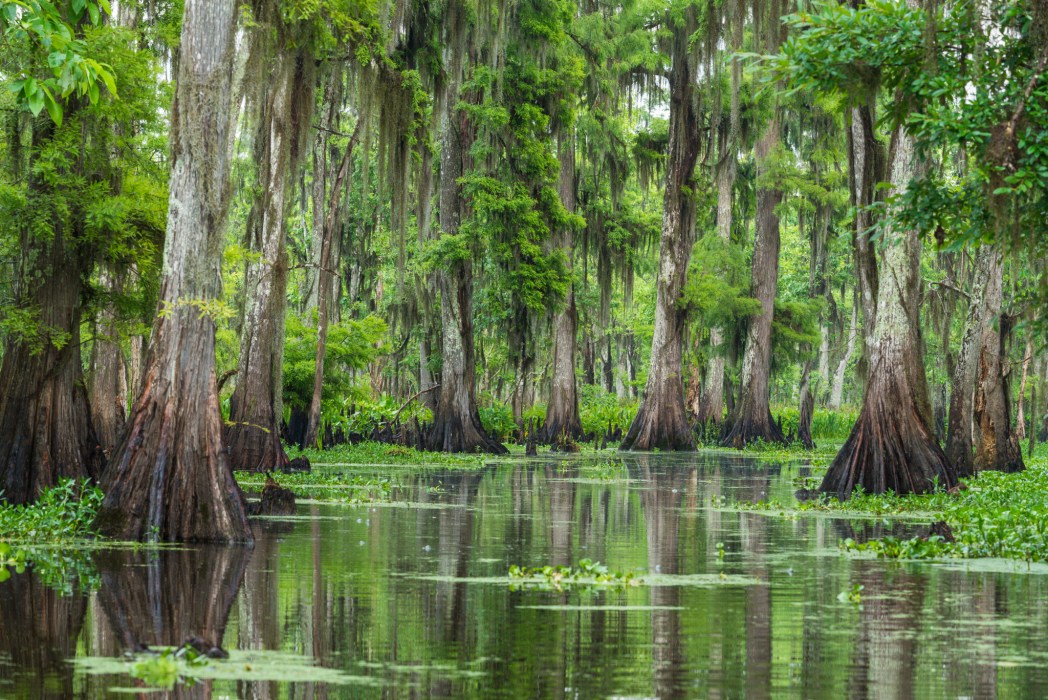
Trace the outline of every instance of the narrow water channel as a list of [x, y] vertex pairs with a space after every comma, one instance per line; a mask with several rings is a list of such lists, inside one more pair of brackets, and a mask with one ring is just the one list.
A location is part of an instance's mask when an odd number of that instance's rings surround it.
[[[478, 471], [398, 472], [397, 501], [364, 506], [301, 503], [296, 517], [258, 521], [255, 548], [201, 548], [156, 552], [122, 550], [91, 553], [90, 592], [63, 595], [31, 571], [0, 584], [0, 697], [112, 697], [143, 685], [128, 675], [121, 653], [148, 645], [178, 645], [194, 634], [220, 640], [232, 659], [211, 664], [211, 676], [175, 690], [174, 697], [226, 698], [818, 698], [1043, 697], [1048, 695], [1048, 577], [1044, 570], [987, 565], [903, 564], [841, 556], [838, 540], [908, 526], [867, 520], [746, 512], [726, 504], [774, 497], [787, 502], [807, 468], [702, 452], [691, 455], [618, 456], [596, 468], [592, 459], [508, 460]], [[505, 577], [510, 566], [577, 565], [583, 558], [605, 563], [613, 571], [647, 574], [656, 585], [609, 588], [516, 585]], [[327, 467], [382, 474], [379, 467]]]

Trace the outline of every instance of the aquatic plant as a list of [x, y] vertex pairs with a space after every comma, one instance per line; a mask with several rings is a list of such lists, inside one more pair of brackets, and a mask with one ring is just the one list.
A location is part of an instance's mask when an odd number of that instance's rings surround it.
[[157, 653], [144, 654], [136, 660], [130, 671], [131, 676], [153, 687], [171, 690], [179, 683], [189, 687], [195, 685], [197, 679], [194, 672], [209, 663], [209, 657], [198, 653], [192, 646], [185, 645], [174, 649], [165, 649]]
[[416, 468], [437, 467], [480, 468], [490, 461], [490, 455], [467, 453], [448, 453], [421, 451], [409, 446], [393, 445], [372, 441], [365, 441], [354, 444], [343, 444], [322, 450], [312, 448], [300, 451], [292, 449], [288, 450], [289, 459], [304, 455], [313, 465], [338, 464], [349, 464], [395, 466], [410, 466]]
[[746, 509], [776, 511], [780, 513], [817, 512], [901, 517], [916, 521], [944, 521], [950, 530], [952, 540], [935, 533], [908, 539], [888, 537], [863, 543], [845, 539], [840, 546], [847, 552], [871, 553], [888, 558], [907, 559], [996, 557], [1031, 562], [1048, 562], [1048, 503], [1044, 496], [1048, 489], [1048, 450], [1043, 449], [1029, 459], [1027, 470], [1017, 473], [985, 471], [963, 482], [961, 489], [947, 491], [942, 489], [925, 495], [866, 494], [858, 493], [844, 503], [832, 498], [816, 498], [793, 505], [772, 501], [739, 505]]
[[591, 586], [600, 586], [616, 588], [625, 588], [639, 585], [641, 581], [633, 571], [619, 572], [610, 571], [606, 565], [587, 559], [581, 559], [576, 567], [558, 566], [526, 567], [512, 565], [509, 569], [509, 576], [516, 581], [546, 585], [556, 590], [568, 588]]
[[[291, 489], [298, 497], [345, 503], [367, 503], [390, 500], [394, 490], [400, 483], [392, 477], [357, 474], [325, 468], [306, 473], [293, 473], [279, 475], [278, 480], [281, 486]], [[235, 472], [238, 484], [243, 488], [250, 490], [261, 489], [265, 482], [265, 475], [251, 472]]]
[[87, 481], [64, 479], [57, 485], [42, 492], [40, 498], [33, 504], [13, 505], [4, 502], [0, 503], [0, 540], [16, 543], [49, 544], [62, 543], [94, 536], [93, 522], [103, 497], [102, 491], [89, 485]]

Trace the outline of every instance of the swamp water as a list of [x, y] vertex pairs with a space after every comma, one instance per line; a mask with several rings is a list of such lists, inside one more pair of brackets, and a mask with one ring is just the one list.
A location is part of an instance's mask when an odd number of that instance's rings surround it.
[[[395, 476], [394, 502], [356, 506], [302, 502], [294, 518], [258, 520], [254, 549], [206, 547], [155, 552], [114, 550], [90, 553], [89, 593], [64, 595], [31, 571], [0, 583], [0, 697], [119, 697], [146, 690], [121, 653], [145, 645], [179, 645], [191, 636], [220, 641], [231, 657], [188, 669], [196, 684], [177, 685], [172, 697], [229, 698], [673, 698], [677, 697], [772, 698], [1045, 697], [1048, 693], [1048, 568], [981, 562], [903, 564], [842, 556], [836, 547], [842, 538], [914, 531], [914, 525], [820, 515], [783, 516], [734, 509], [727, 503], [774, 498], [788, 503], [807, 466], [770, 464], [716, 453], [636, 456], [609, 453], [598, 458], [507, 459], [481, 470], [412, 472], [402, 468], [330, 466], [325, 469]], [[577, 566], [584, 558], [605, 563], [612, 572], [636, 572], [641, 584], [625, 586], [552, 585], [507, 577], [509, 566]]]

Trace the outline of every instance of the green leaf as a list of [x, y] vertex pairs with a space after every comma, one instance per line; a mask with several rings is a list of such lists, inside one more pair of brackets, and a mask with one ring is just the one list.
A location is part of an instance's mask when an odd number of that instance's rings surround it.
[[92, 25], [97, 26], [99, 23], [100, 17], [100, 13], [98, 7], [93, 3], [87, 5], [88, 10], [91, 20]]
[[45, 108], [47, 109], [48, 113], [57, 126], [61, 126], [63, 117], [63, 111], [61, 106], [53, 97], [50, 91], [44, 88], [44, 92]]
[[4, 582], [11, 578], [11, 574], [6, 567], [0, 567], [0, 582]]
[[28, 82], [25, 89], [27, 105], [34, 117], [39, 115], [39, 114], [44, 107], [45, 100], [45, 96], [42, 90], [34, 89], [30, 94], [28, 91]]
[[106, 86], [108, 90], [113, 97], [117, 97], [117, 89], [115, 79], [112, 73], [109, 71], [108, 66], [99, 71], [99, 76]]

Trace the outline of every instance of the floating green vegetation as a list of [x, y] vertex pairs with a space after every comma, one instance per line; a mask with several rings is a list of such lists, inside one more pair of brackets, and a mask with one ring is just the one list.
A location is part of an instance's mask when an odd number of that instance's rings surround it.
[[838, 594], [838, 601], [843, 602], [847, 602], [856, 605], [860, 604], [862, 601], [862, 592], [865, 588], [865, 586], [860, 584], [854, 584], [851, 588], [843, 591]]
[[94, 545], [91, 538], [96, 536], [93, 526], [94, 519], [103, 497], [101, 490], [90, 486], [86, 481], [80, 482], [68, 479], [41, 493], [40, 497], [34, 504], [14, 505], [0, 502], [0, 582], [8, 580], [12, 574], [23, 574], [30, 565], [46, 586], [71, 594], [75, 589], [88, 590], [98, 587], [99, 578], [87, 551]]
[[543, 610], [565, 612], [587, 612], [592, 611], [615, 612], [631, 612], [672, 611], [684, 610], [684, 606], [644, 605], [620, 605], [612, 604], [572, 605], [527, 605], [515, 606], [520, 609]]
[[[850, 499], [843, 502], [834, 497], [826, 498], [816, 498], [787, 504], [775, 499], [754, 502], [740, 501], [733, 504], [733, 509], [757, 512], [768, 512], [788, 516], [804, 513], [812, 514], [818, 513], [875, 517], [900, 517], [913, 521], [931, 521], [940, 519], [947, 502], [954, 498], [943, 491], [919, 496], [913, 495], [898, 496], [892, 493], [874, 495], [858, 492]], [[727, 498], [722, 497], [718, 505], [728, 506], [729, 502]]]
[[949, 492], [940, 490], [926, 495], [877, 495], [859, 494], [843, 503], [833, 499], [817, 499], [789, 506], [774, 502], [744, 504], [744, 508], [779, 512], [788, 515], [804, 512], [819, 512], [899, 517], [917, 521], [944, 521], [948, 528], [939, 533], [908, 539], [887, 537], [862, 543], [847, 539], [840, 544], [844, 551], [875, 554], [880, 557], [902, 559], [975, 558], [997, 558], [1033, 562], [1048, 562], [1048, 454], [1043, 448], [1036, 457], [1028, 458], [1026, 471], [1012, 474], [988, 471], [965, 481], [962, 489]]
[[[280, 485], [290, 489], [298, 496], [318, 501], [357, 504], [390, 501], [395, 488], [400, 485], [394, 478], [385, 476], [371, 476], [343, 471], [327, 467], [323, 467], [307, 473], [297, 473], [281, 474], [276, 477]], [[260, 490], [263, 486], [266, 478], [264, 474], [245, 472], [236, 472], [235, 476], [241, 487], [250, 490]]]
[[420, 451], [411, 447], [369, 441], [355, 444], [344, 444], [322, 450], [312, 449], [301, 451], [293, 449], [288, 451], [289, 457], [306, 456], [313, 465], [397, 466], [408, 466], [418, 468], [436, 467], [471, 468], [481, 468], [491, 461], [491, 455], [479, 454], [445, 453]]
[[51, 544], [71, 542], [95, 536], [92, 524], [103, 497], [102, 490], [90, 486], [86, 480], [81, 483], [67, 478], [54, 487], [44, 490], [35, 504], [11, 505], [4, 502], [0, 503], [0, 541], [6, 541], [10, 543]]
[[512, 586], [518, 584], [532, 584], [559, 590], [570, 588], [593, 586], [616, 588], [625, 588], [639, 585], [640, 581], [634, 571], [618, 572], [610, 571], [606, 565], [587, 559], [581, 559], [576, 567], [558, 566], [524, 567], [513, 565], [509, 567], [509, 576], [514, 582]]
[[208, 664], [209, 658], [196, 652], [192, 647], [184, 646], [176, 649], [165, 649], [155, 654], [142, 654], [133, 664], [130, 671], [131, 676], [153, 687], [172, 690], [176, 684], [183, 684], [191, 688], [196, 682], [195, 671]]
[[[627, 588], [640, 587], [689, 587], [710, 588], [724, 586], [746, 586], [761, 585], [765, 582], [758, 578], [749, 576], [723, 573], [713, 574], [677, 574], [648, 573], [634, 576]], [[431, 574], [399, 574], [413, 580], [455, 584], [459, 583], [483, 585], [533, 586], [542, 589], [550, 590], [553, 588], [545, 582], [544, 575], [531, 578], [523, 578], [511, 576], [477, 576], [473, 577]], [[604, 588], [612, 588], [606, 584]]]
[[318, 666], [312, 657], [277, 651], [255, 650], [230, 650], [228, 659], [213, 659], [197, 656], [190, 660], [188, 655], [179, 653], [177, 649], [164, 649], [125, 657], [83, 657], [74, 659], [72, 663], [81, 671], [90, 675], [121, 676], [135, 678], [159, 689], [170, 689], [178, 685], [188, 686], [202, 680], [235, 681], [311, 682], [332, 685], [383, 685], [382, 679], [364, 675], [350, 675], [340, 670]]
[[594, 480], [603, 482], [624, 481], [629, 481], [629, 471], [622, 459], [609, 458], [597, 461], [584, 463], [580, 466], [579, 475], [581, 480]]

